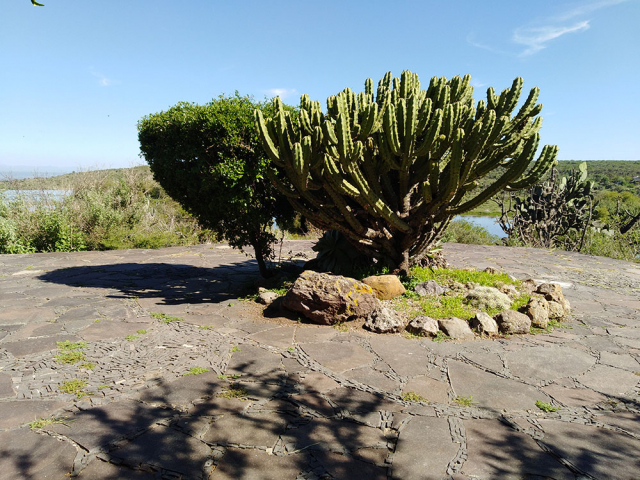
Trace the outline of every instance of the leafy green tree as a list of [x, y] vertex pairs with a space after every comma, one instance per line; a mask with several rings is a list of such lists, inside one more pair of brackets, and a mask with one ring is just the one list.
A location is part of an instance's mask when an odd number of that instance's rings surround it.
[[265, 261], [272, 255], [275, 238], [272, 229], [274, 218], [280, 228], [286, 229], [292, 225], [295, 214], [293, 209], [267, 178], [267, 174], [272, 168], [259, 143], [258, 133], [253, 120], [253, 110], [264, 108], [273, 115], [273, 108], [237, 93], [232, 96], [221, 96], [207, 104], [180, 103], [166, 111], [144, 117], [138, 124], [139, 140], [142, 154], [150, 166], [155, 178], [170, 196], [197, 218], [202, 225], [221, 235], [233, 246], [239, 248], [250, 245], [254, 249], [261, 275], [270, 276]]

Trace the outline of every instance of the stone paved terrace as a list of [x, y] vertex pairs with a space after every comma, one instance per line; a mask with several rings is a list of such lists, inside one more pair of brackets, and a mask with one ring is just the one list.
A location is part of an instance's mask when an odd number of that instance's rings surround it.
[[[124, 251], [0, 256], [0, 477], [4, 479], [61, 479], [76, 475], [81, 479], [399, 479], [640, 479], [640, 266], [604, 258], [542, 250], [446, 244], [446, 258], [456, 266], [499, 267], [518, 277], [560, 282], [576, 313], [567, 326], [547, 334], [452, 343], [314, 326], [275, 316], [266, 319], [258, 305], [237, 299], [243, 286], [257, 277], [257, 267], [252, 259], [222, 245]], [[62, 364], [57, 342], [85, 342], [78, 364]], [[31, 430], [26, 423], [54, 415], [59, 421]], [[309, 242], [287, 242], [283, 251], [309, 251]], [[79, 395], [59, 391], [61, 386], [78, 379]], [[403, 402], [402, 393], [416, 392], [429, 402]], [[534, 405], [537, 399], [562, 409], [547, 414]], [[458, 405], [458, 397], [471, 397], [471, 406]], [[183, 375], [197, 367], [209, 371], [198, 375]]]

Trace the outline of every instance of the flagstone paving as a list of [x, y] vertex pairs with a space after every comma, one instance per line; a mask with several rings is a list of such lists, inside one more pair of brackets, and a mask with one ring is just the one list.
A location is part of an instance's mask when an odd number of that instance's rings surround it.
[[[272, 312], [263, 315], [262, 307], [239, 297], [258, 277], [255, 261], [221, 244], [148, 250], [17, 255], [0, 255], [0, 478], [64, 479], [70, 476], [85, 479], [456, 479], [640, 479], [640, 265], [610, 259], [532, 249], [444, 244], [445, 256], [454, 266], [497, 267], [517, 277], [560, 282], [574, 312], [568, 323], [548, 334], [443, 342], [310, 325]], [[310, 242], [290, 240], [283, 249], [311, 258]], [[558, 410], [546, 412], [536, 407], [538, 400]], [[56, 347], [67, 341], [67, 353]]]

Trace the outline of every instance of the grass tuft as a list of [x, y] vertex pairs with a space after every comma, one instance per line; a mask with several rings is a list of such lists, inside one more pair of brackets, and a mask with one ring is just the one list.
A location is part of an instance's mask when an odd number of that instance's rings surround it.
[[81, 398], [87, 395], [92, 395], [92, 393], [86, 392], [82, 389], [87, 386], [87, 382], [82, 380], [77, 379], [73, 379], [62, 383], [59, 388], [59, 391], [62, 393], [75, 394], [77, 398]]
[[164, 323], [170, 323], [176, 321], [183, 321], [184, 319], [185, 318], [174, 316], [170, 316], [166, 314], [157, 312], [151, 312], [150, 315], [152, 317], [159, 320]]
[[54, 424], [65, 424], [66, 418], [62, 417], [51, 417], [49, 418], [45, 418], [37, 419], [27, 424], [31, 429], [40, 429], [46, 426]]
[[539, 409], [547, 413], [550, 413], [555, 412], [561, 410], [561, 408], [559, 407], [555, 407], [550, 403], [543, 402], [539, 400], [537, 400], [535, 404]]
[[453, 401], [459, 405], [460, 406], [467, 407], [471, 407], [475, 405], [475, 403], [472, 396], [465, 397], [463, 396], [457, 396]]
[[406, 392], [402, 394], [402, 400], [410, 402], [421, 402], [428, 403], [428, 401], [422, 396], [414, 392]]
[[201, 367], [191, 367], [189, 371], [182, 374], [184, 375], [182, 376], [197, 375], [209, 372], [209, 369]]
[[229, 399], [238, 399], [244, 401], [248, 395], [248, 391], [244, 388], [237, 384], [233, 384], [228, 387], [225, 387], [222, 392], [217, 395], [217, 397]]

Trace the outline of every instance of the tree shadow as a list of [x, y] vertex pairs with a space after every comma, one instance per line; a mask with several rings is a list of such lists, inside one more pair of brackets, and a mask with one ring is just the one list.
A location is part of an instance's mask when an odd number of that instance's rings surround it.
[[60, 269], [42, 274], [38, 278], [44, 281], [74, 287], [100, 288], [118, 290], [123, 294], [107, 294], [106, 298], [163, 298], [166, 305], [216, 303], [248, 293], [254, 279], [259, 279], [257, 263], [254, 259], [231, 263], [210, 268], [199, 267], [185, 264], [145, 263], [129, 263], [83, 266]]
[[[315, 472], [318, 478], [365, 478], [369, 480], [387, 480], [387, 469], [384, 462], [388, 454], [387, 439], [381, 429], [356, 422], [337, 406], [331, 407], [332, 415], [322, 415], [296, 401], [301, 389], [291, 378], [292, 374], [282, 368], [262, 373], [252, 373], [260, 366], [253, 362], [234, 365], [239, 379], [209, 374], [187, 376], [140, 391], [136, 396], [80, 411], [67, 417], [63, 423], [44, 426], [43, 432], [69, 438], [79, 446], [86, 456], [81, 462], [76, 459], [73, 475], [83, 478], [119, 479], [124, 478], [179, 478], [188, 479], [223, 478], [254, 478], [295, 479], [298, 474]], [[29, 458], [8, 458], [0, 446], [0, 458], [13, 463], [21, 478], [31, 478], [32, 465]], [[373, 395], [369, 401], [352, 402], [348, 410], [376, 412], [384, 401]], [[380, 465], [363, 454], [363, 450], [381, 450]]]

